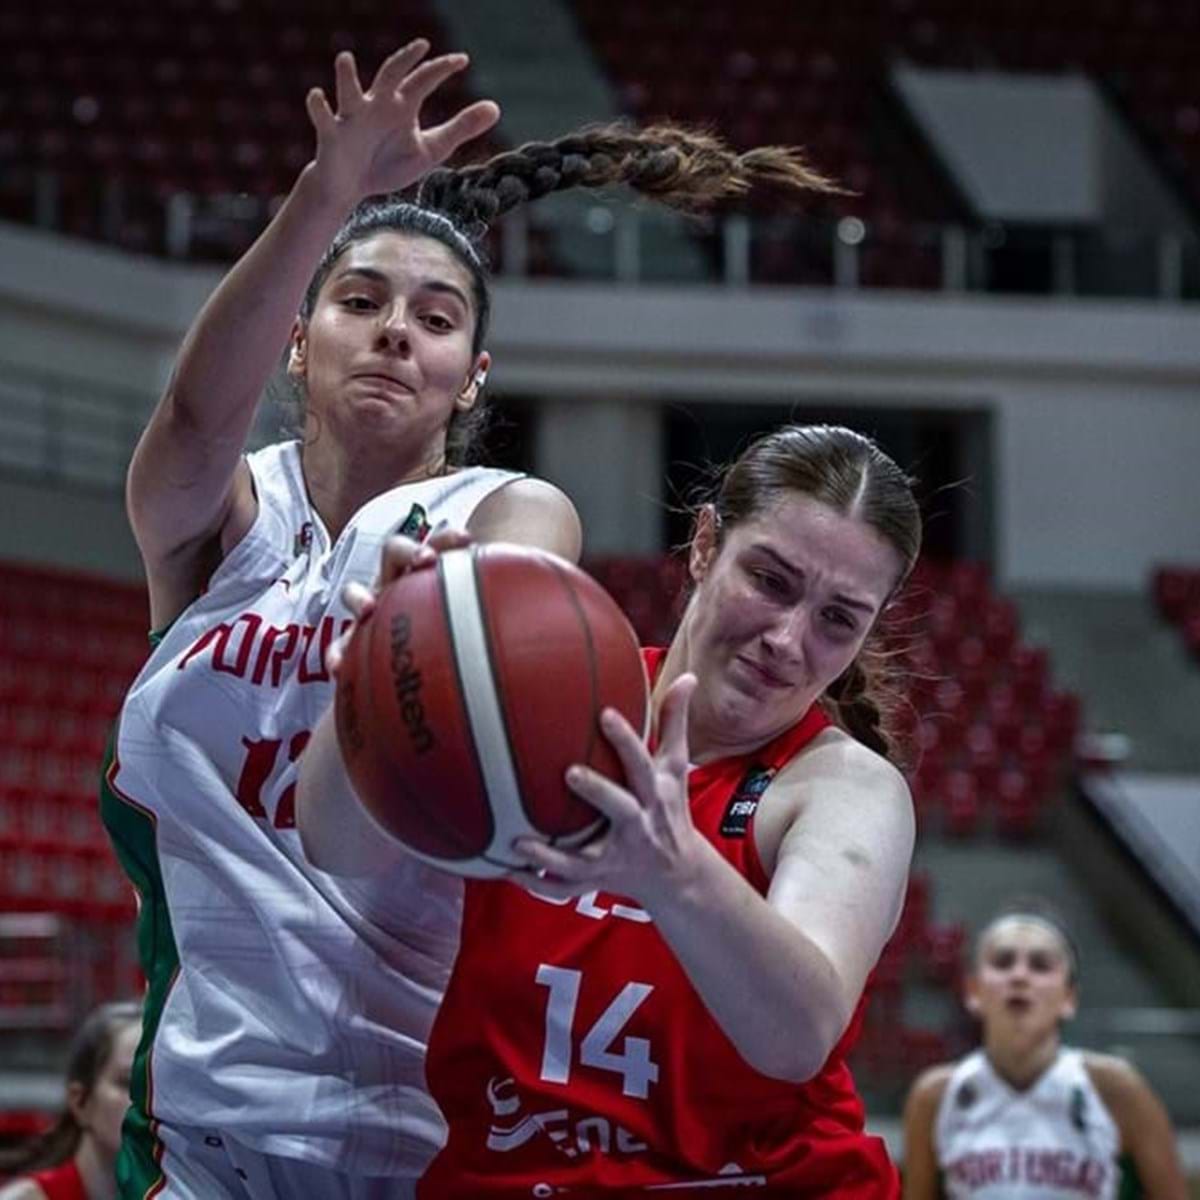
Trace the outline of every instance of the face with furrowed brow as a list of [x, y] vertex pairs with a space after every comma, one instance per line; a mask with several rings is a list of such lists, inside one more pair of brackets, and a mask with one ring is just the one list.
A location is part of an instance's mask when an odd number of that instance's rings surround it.
[[706, 742], [733, 752], [758, 747], [794, 723], [853, 662], [903, 570], [899, 554], [876, 532], [856, 517], [846, 516], [800, 492], [785, 493], [755, 517], [718, 534], [712, 508], [701, 511], [688, 565], [696, 588], [681, 630], [687, 649], [687, 666], [700, 680], [692, 705], [692, 723]]
[[490, 365], [487, 353], [473, 354], [472, 343], [477, 318], [470, 274], [447, 247], [434, 238], [384, 230], [350, 244], [335, 263], [320, 289], [308, 323], [296, 323], [288, 371], [305, 386], [308, 423], [327, 427], [340, 444], [428, 448], [433, 459], [454, 413], [472, 408], [478, 396], [477, 373]]

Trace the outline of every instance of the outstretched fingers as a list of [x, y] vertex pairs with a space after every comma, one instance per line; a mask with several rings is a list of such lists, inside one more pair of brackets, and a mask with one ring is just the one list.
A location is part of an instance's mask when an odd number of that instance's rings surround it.
[[308, 93], [306, 97], [306, 111], [320, 139], [332, 132], [336, 124], [336, 118], [322, 89], [314, 86]]
[[408, 74], [430, 50], [430, 43], [425, 38], [417, 38], [387, 57], [377, 70], [369, 89], [372, 95], [389, 95], [395, 92]]
[[350, 51], [342, 51], [335, 58], [335, 76], [337, 111], [340, 116], [350, 115], [362, 105], [364, 98], [354, 56]]
[[463, 70], [469, 62], [468, 55], [461, 53], [452, 53], [434, 58], [422, 63], [405, 77], [399, 87], [398, 92], [405, 102], [418, 109], [431, 94], [451, 76]]
[[630, 790], [638, 797], [642, 804], [650, 803], [655, 791], [654, 761], [645, 743], [621, 713], [613, 709], [605, 709], [600, 718], [601, 729], [618, 757]]
[[637, 818], [642, 808], [637, 797], [624, 787], [588, 767], [576, 764], [567, 770], [566, 782], [569, 789], [596, 809], [614, 824]]
[[432, 158], [440, 163], [449, 157], [463, 144], [485, 133], [497, 123], [500, 117], [500, 108], [494, 101], [482, 100], [470, 105], [445, 122], [424, 131], [426, 145]]

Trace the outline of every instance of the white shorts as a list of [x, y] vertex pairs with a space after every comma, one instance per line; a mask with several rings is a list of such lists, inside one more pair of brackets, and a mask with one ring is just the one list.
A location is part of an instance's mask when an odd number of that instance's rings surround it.
[[158, 1164], [165, 1182], [153, 1194], [156, 1200], [414, 1200], [416, 1183], [413, 1179], [353, 1176], [298, 1159], [266, 1155], [216, 1131], [159, 1124], [154, 1131], [164, 1150]]

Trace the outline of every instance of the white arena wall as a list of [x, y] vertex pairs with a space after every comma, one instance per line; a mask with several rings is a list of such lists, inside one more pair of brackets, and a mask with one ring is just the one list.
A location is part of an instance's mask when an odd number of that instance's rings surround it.
[[[997, 576], [1003, 586], [1052, 586], [1140, 590], [1156, 561], [1200, 559], [1200, 307], [1158, 302], [1078, 301], [947, 294], [767, 288], [678, 288], [541, 281], [497, 282], [492, 336], [494, 392], [542, 397], [536, 437], [538, 469], [570, 490], [582, 509], [591, 552], [654, 550], [662, 471], [662, 404], [674, 400], [779, 402], [782, 417], [796, 404], [986, 410], [993, 415]], [[0, 223], [0, 442], [17, 388], [59, 397], [61, 423], [96, 390], [120, 397], [130, 437], [163, 385], [185, 327], [219, 276], [211, 269], [146, 260]], [[114, 484], [80, 493], [0, 468], [0, 555], [138, 574]]]

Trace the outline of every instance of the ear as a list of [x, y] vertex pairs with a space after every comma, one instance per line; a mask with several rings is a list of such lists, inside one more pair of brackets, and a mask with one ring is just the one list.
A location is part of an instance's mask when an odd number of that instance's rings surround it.
[[974, 974], [970, 973], [966, 976], [963, 999], [964, 1006], [969, 1015], [976, 1019], [981, 1019], [981, 1003], [977, 980]]
[[455, 401], [455, 408], [459, 411], [468, 411], [473, 408], [486, 381], [492, 362], [490, 354], [486, 351], [482, 351], [475, 360], [470, 373]]
[[307, 345], [306, 326], [298, 316], [293, 325], [289, 338], [289, 346], [286, 371], [290, 377], [300, 379], [305, 377], [307, 365]]
[[86, 1127], [85, 1112], [87, 1097], [85, 1086], [81, 1081], [75, 1080], [68, 1083], [66, 1090], [66, 1106], [76, 1124], [82, 1128]]
[[1078, 990], [1076, 986], [1072, 985], [1068, 990], [1067, 994], [1060, 1012], [1060, 1020], [1065, 1021], [1073, 1019], [1077, 1013], [1079, 1004]]
[[718, 549], [718, 538], [717, 517], [714, 504], [704, 504], [697, 514], [689, 554], [689, 573], [694, 583], [699, 584], [707, 574]]

